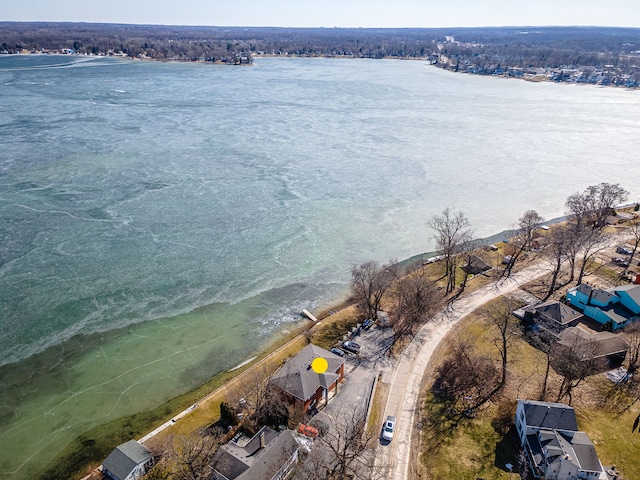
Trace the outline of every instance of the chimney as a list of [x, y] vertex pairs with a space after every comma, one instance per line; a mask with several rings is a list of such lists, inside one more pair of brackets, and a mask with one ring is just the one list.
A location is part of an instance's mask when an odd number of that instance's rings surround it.
[[263, 431], [259, 433], [260, 444], [260, 448], [263, 449], [266, 447], [265, 435], [264, 431]]

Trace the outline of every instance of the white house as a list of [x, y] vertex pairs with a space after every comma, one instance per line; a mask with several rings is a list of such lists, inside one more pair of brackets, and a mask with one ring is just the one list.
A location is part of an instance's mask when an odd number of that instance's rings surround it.
[[521, 443], [527, 454], [535, 477], [550, 480], [607, 480], [607, 476], [602, 465], [599, 460], [593, 444], [586, 433], [578, 431], [576, 416], [573, 408], [564, 404], [526, 400], [518, 400], [515, 421], [516, 427]]

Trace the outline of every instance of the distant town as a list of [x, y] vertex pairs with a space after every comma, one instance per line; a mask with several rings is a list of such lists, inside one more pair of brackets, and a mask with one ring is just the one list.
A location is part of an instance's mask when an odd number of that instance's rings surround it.
[[31, 22], [0, 22], [0, 54], [57, 54], [114, 56], [132, 59], [208, 62], [233, 65], [250, 64], [256, 56], [419, 59], [448, 70], [473, 74], [518, 78], [528, 80], [636, 88], [640, 87], [640, 28], [582, 27], [508, 27], [429, 29], [403, 29], [341, 28], [211, 27]]

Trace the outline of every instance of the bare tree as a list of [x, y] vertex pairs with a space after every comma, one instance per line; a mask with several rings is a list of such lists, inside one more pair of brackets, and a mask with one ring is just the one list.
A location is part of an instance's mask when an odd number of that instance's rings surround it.
[[564, 264], [567, 258], [567, 248], [570, 238], [568, 226], [558, 225], [553, 228], [548, 236], [547, 248], [545, 250], [545, 257], [552, 269], [549, 289], [544, 299], [545, 301], [555, 292], [559, 275]]
[[499, 382], [500, 386], [504, 386], [506, 382], [508, 363], [509, 359], [508, 355], [510, 343], [510, 334], [516, 326], [515, 318], [512, 312], [522, 305], [515, 300], [509, 298], [503, 297], [487, 307], [487, 313], [491, 321], [498, 329], [499, 335], [494, 341], [494, 344], [498, 350], [501, 360], [501, 374]]
[[599, 183], [601, 184], [590, 186], [582, 193], [578, 192], [573, 194], [567, 199], [566, 206], [571, 216], [571, 219], [577, 224], [587, 226], [594, 229], [602, 229], [606, 224], [606, 218], [614, 212], [614, 208], [624, 202], [628, 196], [628, 192], [618, 184]]
[[460, 255], [464, 263], [462, 268], [465, 274], [464, 273], [463, 279], [460, 285], [460, 294], [464, 293], [470, 273], [469, 273], [468, 269], [472, 268], [473, 264], [479, 259], [481, 260], [481, 248], [482, 244], [479, 239], [471, 239], [461, 244], [461, 251]]
[[626, 231], [632, 235], [632, 252], [629, 258], [629, 267], [626, 268], [624, 272], [626, 274], [633, 261], [636, 254], [640, 245], [640, 221], [636, 220], [626, 227]]
[[544, 219], [534, 210], [527, 210], [518, 221], [516, 232], [510, 240], [514, 247], [514, 251], [510, 258], [508, 263], [502, 275], [509, 277], [517, 260], [528, 250], [532, 249], [532, 243], [536, 231], [541, 225]]
[[407, 336], [413, 335], [418, 328], [429, 320], [439, 308], [441, 304], [441, 296], [437, 294], [437, 287], [434, 281], [429, 277], [426, 269], [419, 268], [399, 278], [395, 284], [396, 305], [392, 313], [394, 333], [394, 343]]
[[640, 365], [640, 324], [634, 323], [624, 328], [624, 337], [628, 345], [627, 356], [627, 368], [628, 376], [634, 376], [639, 369]]
[[434, 230], [436, 243], [438, 249], [444, 257], [446, 286], [445, 294], [449, 294], [455, 289], [456, 279], [457, 255], [460, 251], [460, 246], [465, 242], [471, 240], [469, 221], [463, 212], [452, 212], [447, 207], [440, 216], [436, 215], [431, 218], [428, 222], [428, 226]]
[[264, 362], [253, 367], [242, 374], [241, 381], [234, 383], [234, 387], [230, 389], [227, 395], [227, 400], [229, 404], [233, 406], [240, 405], [247, 408], [251, 413], [261, 409], [268, 400], [270, 395], [269, 379], [275, 370], [274, 366]]
[[451, 355], [444, 361], [438, 369], [433, 391], [449, 405], [448, 410], [456, 415], [472, 416], [477, 410], [491, 399], [502, 387], [500, 383], [501, 374], [495, 363], [494, 359], [479, 354], [475, 351], [473, 338], [457, 339], [453, 344]]
[[551, 358], [553, 347], [556, 341], [554, 336], [548, 331], [543, 329], [538, 329], [538, 331], [528, 330], [525, 335], [526, 340], [535, 348], [545, 354], [546, 359], [545, 366], [545, 373], [543, 377], [539, 399], [539, 400], [544, 401], [546, 400], [548, 382], [551, 366]]
[[287, 425], [289, 422], [289, 414], [296, 412], [295, 407], [291, 406], [284, 398], [280, 391], [270, 387], [267, 391], [260, 408], [256, 409], [253, 418], [251, 433], [257, 432], [260, 426], [267, 425], [276, 428], [280, 425]]
[[202, 431], [196, 431], [188, 435], [171, 436], [167, 439], [166, 448], [166, 463], [163, 467], [165, 472], [169, 472], [169, 478], [177, 480], [193, 480], [208, 479], [211, 474], [210, 463], [219, 446], [222, 444], [223, 436], [221, 432], [209, 433]]
[[386, 291], [392, 284], [395, 278], [393, 264], [381, 265], [374, 261], [370, 261], [360, 265], [352, 267], [351, 293], [362, 313], [368, 318], [376, 320], [382, 299]]
[[554, 369], [562, 378], [562, 382], [560, 386], [556, 400], [557, 402], [566, 397], [568, 398], [568, 404], [571, 405], [572, 401], [572, 391], [583, 382], [585, 378], [596, 373], [604, 367], [604, 360], [596, 356], [597, 348], [596, 343], [592, 341], [585, 341], [576, 335], [573, 341], [569, 343], [556, 343], [553, 348], [552, 361], [552, 365]]
[[592, 228], [583, 224], [571, 223], [566, 227], [566, 246], [567, 258], [570, 264], [570, 277], [568, 282], [573, 282], [575, 275], [575, 269], [576, 263], [579, 263], [580, 267], [576, 283], [580, 284], [592, 265], [594, 265], [597, 254], [610, 246], [611, 237], [604, 234], [602, 230]]
[[524, 448], [519, 448], [517, 455], [517, 460], [519, 475], [522, 480], [527, 480], [531, 477], [530, 467], [527, 454]]
[[307, 480], [337, 480], [368, 479], [372, 478], [375, 471], [374, 464], [375, 457], [368, 446], [372, 439], [366, 432], [366, 412], [364, 408], [354, 409], [343, 408], [332, 416], [332, 425], [316, 439], [312, 450], [296, 471], [296, 478]]

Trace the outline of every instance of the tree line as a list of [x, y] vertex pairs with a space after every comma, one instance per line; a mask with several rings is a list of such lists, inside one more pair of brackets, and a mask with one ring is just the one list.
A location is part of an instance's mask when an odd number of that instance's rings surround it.
[[0, 51], [11, 53], [26, 51], [73, 51], [82, 54], [105, 54], [109, 52], [121, 52], [131, 57], [171, 60], [232, 62], [238, 57], [258, 54], [314, 56], [330, 56], [360, 58], [415, 58], [428, 59], [440, 66], [483, 74], [501, 73], [511, 69], [560, 68], [602, 69], [606, 66], [621, 73], [637, 77], [640, 46], [640, 29], [595, 27], [477, 28], [405, 28], [311, 28], [172, 26], [81, 23], [16, 22], [0, 22]]
[[[383, 266], [373, 261], [352, 267], [351, 293], [363, 317], [377, 319], [384, 302], [389, 313], [396, 343], [411, 337], [447, 303], [453, 302], [466, 290], [470, 264], [487, 255], [487, 246], [474, 238], [468, 218], [463, 212], [447, 209], [427, 221], [439, 252], [435, 266], [418, 263], [404, 271], [393, 260]], [[503, 279], [513, 275], [515, 266], [532, 255], [548, 267], [547, 286], [542, 293], [541, 303], [548, 300], [559, 288], [582, 283], [584, 278], [602, 267], [597, 255], [611, 247], [614, 240], [605, 230], [609, 216], [616, 215], [615, 207], [627, 201], [628, 192], [618, 184], [601, 183], [570, 195], [566, 202], [567, 220], [549, 228], [542, 237], [539, 233], [544, 220], [535, 210], [527, 210], [517, 222], [505, 247], [503, 267], [497, 274]], [[493, 305], [485, 313], [501, 333], [495, 343], [500, 359], [498, 367], [493, 360], [473, 355], [473, 342], [463, 341], [458, 343], [451, 358], [441, 367], [435, 389], [438, 393], [451, 400], [451, 409], [458, 414], [472, 414], [500, 391], [506, 382], [508, 361], [509, 331], [514, 328], [512, 312], [521, 305], [507, 299]], [[580, 361], [597, 346], [578, 342], [570, 348], [558, 347], [553, 336], [542, 333], [529, 335], [530, 342], [548, 355], [547, 376], [551, 366], [564, 378], [555, 401], [568, 398], [570, 403], [572, 390], [588, 376], [602, 367], [598, 360]], [[619, 270], [619, 278], [623, 279], [640, 246], [640, 222], [634, 221], [624, 229], [632, 238], [632, 250], [627, 263]], [[635, 370], [638, 365], [636, 360], [630, 367]], [[544, 386], [541, 397], [548, 395]]]

